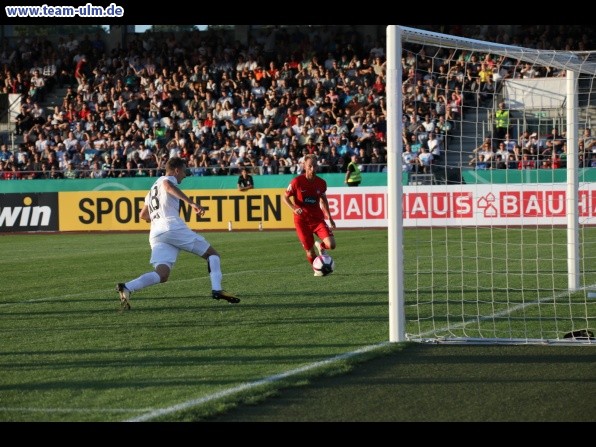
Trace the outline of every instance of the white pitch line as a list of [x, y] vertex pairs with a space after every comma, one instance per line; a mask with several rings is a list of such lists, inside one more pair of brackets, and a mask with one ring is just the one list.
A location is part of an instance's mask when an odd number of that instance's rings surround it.
[[154, 410], [131, 419], [126, 420], [123, 422], [145, 422], [156, 418], [162, 416], [201, 405], [205, 403], [258, 387], [264, 385], [273, 383], [289, 377], [321, 367], [342, 360], [360, 355], [386, 346], [390, 342], [383, 342], [379, 344], [369, 346], [322, 361], [311, 364], [279, 374], [275, 375], [253, 382], [247, 383], [200, 398], [191, 400], [165, 408]]
[[4, 411], [13, 412], [40, 413], [92, 413], [128, 413], [136, 411], [138, 412], [151, 411], [151, 408], [114, 408], [110, 409], [106, 408], [101, 409], [91, 408], [45, 408], [15, 407], [0, 407], [0, 412]]

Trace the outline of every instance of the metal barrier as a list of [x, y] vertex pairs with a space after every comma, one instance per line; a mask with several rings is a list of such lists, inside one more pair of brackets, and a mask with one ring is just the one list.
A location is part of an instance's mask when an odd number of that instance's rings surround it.
[[15, 118], [18, 113], [14, 111], [20, 109], [20, 104], [22, 100], [22, 95], [18, 94], [0, 94], [0, 143], [9, 145], [12, 151], [15, 147], [15, 137], [14, 133], [16, 121], [14, 121], [13, 114]]

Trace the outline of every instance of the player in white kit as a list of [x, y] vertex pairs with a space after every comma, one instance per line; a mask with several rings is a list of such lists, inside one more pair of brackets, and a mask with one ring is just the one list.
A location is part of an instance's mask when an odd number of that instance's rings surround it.
[[130, 297], [132, 293], [153, 285], [166, 282], [181, 250], [195, 254], [207, 260], [212, 288], [212, 298], [218, 300], [223, 299], [231, 303], [238, 303], [241, 299], [221, 289], [222, 277], [219, 254], [204, 238], [189, 228], [179, 214], [180, 201], [186, 202], [199, 216], [203, 216], [205, 210], [190, 199], [178, 186], [186, 176], [186, 160], [178, 157], [171, 157], [166, 164], [166, 173], [155, 181], [145, 198], [144, 206], [139, 215], [141, 219], [151, 223], [149, 240], [152, 252], [150, 262], [154, 266], [154, 271], [146, 273], [126, 283], [118, 283], [116, 289], [120, 296], [121, 305], [123, 309], [130, 309]]

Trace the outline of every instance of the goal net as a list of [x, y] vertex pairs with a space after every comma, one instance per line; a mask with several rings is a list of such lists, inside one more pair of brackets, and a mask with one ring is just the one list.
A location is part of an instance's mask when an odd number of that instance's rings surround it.
[[387, 30], [388, 192], [389, 244], [390, 341], [488, 342], [493, 343], [596, 343], [596, 198], [596, 141], [590, 131], [596, 118], [595, 78], [596, 64], [591, 52], [547, 51], [499, 44], [390, 25]]

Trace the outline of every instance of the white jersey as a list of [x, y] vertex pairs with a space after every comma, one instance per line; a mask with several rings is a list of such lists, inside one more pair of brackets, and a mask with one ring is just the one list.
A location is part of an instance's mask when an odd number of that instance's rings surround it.
[[171, 230], [184, 229], [188, 228], [185, 222], [180, 216], [180, 200], [172, 195], [168, 194], [164, 186], [164, 181], [168, 180], [174, 185], [178, 185], [177, 179], [173, 176], [161, 176], [154, 183], [144, 199], [149, 208], [151, 223], [150, 238]]

